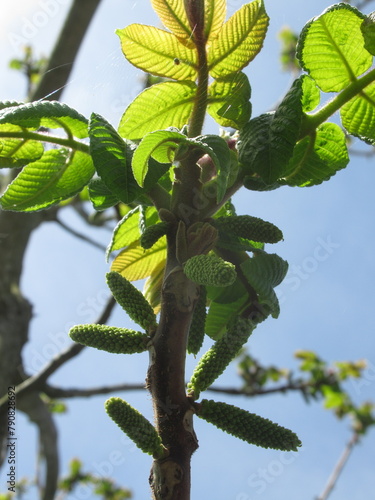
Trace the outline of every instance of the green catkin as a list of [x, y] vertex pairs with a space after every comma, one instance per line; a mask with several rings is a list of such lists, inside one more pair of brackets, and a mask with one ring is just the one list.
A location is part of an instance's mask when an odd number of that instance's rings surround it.
[[105, 410], [111, 418], [120, 428], [143, 452], [151, 455], [155, 458], [161, 458], [164, 454], [164, 448], [162, 444], [161, 438], [152, 424], [139, 412], [125, 401], [117, 397], [112, 397], [105, 402]]
[[194, 310], [192, 321], [190, 328], [187, 349], [188, 353], [196, 355], [199, 351], [202, 346], [204, 338], [205, 331], [206, 311], [206, 299], [207, 295], [205, 287], [201, 286], [199, 298]]
[[230, 233], [238, 237], [258, 242], [267, 243], [277, 243], [283, 239], [283, 232], [273, 224], [256, 217], [254, 217], [247, 215], [238, 216], [220, 217], [214, 220], [213, 223], [218, 230], [226, 235]]
[[247, 341], [255, 326], [252, 321], [238, 316], [233, 320], [226, 333], [222, 338], [216, 341], [213, 345], [202, 357], [195, 368], [188, 386], [188, 388], [194, 392], [194, 397], [197, 398], [201, 392], [207, 389], [224, 371], [228, 365], [234, 358], [240, 349]]
[[187, 277], [197, 284], [208, 286], [228, 286], [234, 283], [237, 276], [235, 268], [233, 264], [222, 259], [214, 255], [196, 255], [187, 260], [184, 266], [184, 271]]
[[169, 228], [171, 224], [167, 222], [161, 222], [148, 227], [147, 227], [142, 234], [140, 238], [140, 244], [144, 249], [148, 249], [152, 247], [162, 236], [166, 235]]
[[86, 325], [77, 325], [71, 328], [69, 334], [72, 340], [78, 343], [101, 350], [103, 350], [111, 353], [126, 354], [140, 353], [146, 351], [149, 338], [145, 333], [132, 330], [104, 325], [90, 324]]
[[151, 306], [140, 291], [125, 278], [120, 274], [114, 271], [107, 273], [107, 283], [115, 299], [122, 308], [126, 311], [130, 318], [138, 324], [144, 329], [149, 332], [154, 330], [157, 325], [155, 314]]
[[298, 437], [294, 432], [260, 416], [248, 412], [235, 406], [220, 402], [203, 399], [200, 404], [196, 415], [208, 422], [213, 424], [222, 430], [251, 444], [267, 448], [286, 451], [296, 451], [302, 445]]

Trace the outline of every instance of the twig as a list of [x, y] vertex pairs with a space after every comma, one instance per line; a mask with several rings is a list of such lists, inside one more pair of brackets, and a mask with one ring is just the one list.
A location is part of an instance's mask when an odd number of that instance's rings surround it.
[[359, 435], [355, 432], [352, 437], [346, 446], [330, 477], [325, 488], [324, 492], [315, 500], [326, 500], [335, 486], [340, 475], [354, 447], [359, 441]]
[[62, 228], [75, 237], [80, 239], [88, 243], [104, 252], [106, 252], [106, 247], [104, 246], [92, 239], [67, 225], [56, 216], [53, 220]]
[[103, 394], [107, 394], [117, 392], [127, 391], [144, 390], [146, 385], [144, 384], [121, 384], [109, 386], [105, 386], [88, 389], [70, 388], [72, 389], [64, 389], [47, 385], [43, 388], [43, 392], [48, 396], [52, 398], [66, 398], [89, 397]]

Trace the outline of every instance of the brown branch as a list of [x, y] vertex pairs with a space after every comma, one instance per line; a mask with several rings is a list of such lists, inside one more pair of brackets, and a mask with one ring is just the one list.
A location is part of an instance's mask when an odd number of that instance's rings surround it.
[[86, 34], [90, 23], [99, 5], [101, 0], [75, 0], [72, 5], [69, 12], [49, 60], [46, 70], [38, 86], [31, 96], [31, 100], [51, 99], [55, 100], [59, 100], [70, 76], [74, 63], [83, 40]]
[[354, 447], [359, 441], [359, 435], [355, 432], [345, 448], [331, 475], [323, 492], [316, 500], [326, 500], [334, 488], [343, 469], [349, 458], [352, 451]]
[[63, 389], [58, 387], [54, 387], [47, 384], [43, 387], [43, 392], [49, 397], [55, 399], [59, 399], [84, 397], [84, 398], [98, 395], [128, 391], [145, 390], [145, 383], [142, 384], [120, 384], [108, 386], [96, 387], [88, 389], [81, 389], [77, 388]]

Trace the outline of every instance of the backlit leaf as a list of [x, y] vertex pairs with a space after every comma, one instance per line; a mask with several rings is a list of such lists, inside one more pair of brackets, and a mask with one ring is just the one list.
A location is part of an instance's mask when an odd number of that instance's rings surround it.
[[47, 150], [40, 159], [25, 166], [16, 178], [8, 187], [0, 200], [1, 205], [4, 210], [23, 211], [32, 211], [46, 208], [78, 193], [87, 184], [94, 173], [94, 169], [90, 155], [78, 151], [72, 153], [65, 149], [54, 150]]
[[136, 242], [131, 244], [116, 257], [112, 263], [111, 270], [118, 272], [123, 276], [130, 281], [135, 281], [146, 278], [151, 275], [151, 274], [158, 264], [166, 258], [166, 238], [164, 237], [154, 244], [152, 248], [145, 250]]
[[135, 66], [154, 75], [180, 80], [191, 80], [195, 81], [197, 77], [197, 54], [195, 49], [191, 49], [181, 44], [173, 34], [155, 27], [137, 24], [132, 24], [124, 29], [115, 31], [120, 38], [123, 52], [126, 58]]
[[[38, 159], [43, 155], [44, 151], [43, 145], [39, 141], [35, 141], [19, 138], [0, 138], [0, 168], [22, 167], [27, 164]], [[22, 128], [16, 125], [6, 124], [2, 124], [0, 127], [0, 136], [2, 132], [23, 132]]]
[[168, 130], [159, 130], [146, 135], [140, 143], [134, 153], [132, 163], [132, 168], [134, 176], [139, 185], [143, 187], [143, 182], [148, 170], [148, 165], [150, 157], [152, 157], [160, 163], [172, 163], [174, 159], [174, 153], [180, 143], [187, 141], [187, 137], [183, 134]]
[[181, 128], [187, 123], [191, 112], [196, 91], [196, 86], [194, 82], [165, 82], [154, 85], [140, 93], [126, 110], [120, 121], [119, 132], [122, 136], [132, 140], [136, 140], [141, 138], [148, 133], [169, 127]]
[[373, 82], [355, 97], [343, 105], [340, 111], [342, 122], [343, 125], [350, 134], [354, 135], [374, 144], [375, 142], [375, 83]]
[[170, 30], [185, 46], [191, 47], [195, 46], [191, 38], [192, 36], [191, 29], [185, 10], [183, 1], [179, 0], [150, 0], [153, 8], [161, 20], [164, 26]]
[[306, 70], [324, 92], [338, 92], [343, 89], [357, 77], [369, 69], [372, 63], [372, 56], [364, 47], [364, 42], [360, 27], [365, 16], [356, 9], [348, 4], [340, 3], [327, 8], [323, 13], [306, 24], [301, 33], [297, 48], [297, 56], [303, 69]]
[[339, 170], [346, 167], [349, 161], [349, 157], [347, 152], [345, 135], [341, 128], [337, 125], [332, 123], [325, 123], [317, 128], [316, 133], [299, 141], [295, 147], [293, 155], [286, 170], [284, 178], [278, 181], [291, 186], [298, 186], [302, 187], [315, 185], [327, 180]]
[[227, 331], [227, 324], [238, 315], [246, 303], [248, 296], [245, 294], [244, 296], [233, 302], [224, 304], [213, 302], [210, 305], [206, 319], [205, 327], [205, 331], [208, 336], [214, 340], [220, 339]]
[[161, 295], [162, 285], [165, 269], [166, 260], [162, 260], [153, 270], [149, 277], [147, 279], [144, 286], [143, 293], [146, 299], [150, 304], [153, 308], [156, 315], [160, 311]]
[[268, 308], [272, 317], [277, 318], [280, 310], [278, 300], [273, 288], [280, 284], [287, 272], [288, 268], [288, 263], [276, 254], [268, 254], [264, 252], [255, 253], [254, 258], [248, 259], [241, 264], [241, 268], [245, 275], [250, 285], [254, 288], [258, 295], [260, 303]]
[[5, 123], [11, 123], [25, 128], [29, 128], [33, 130], [43, 127], [54, 129], [59, 128], [64, 128], [67, 132], [72, 134], [79, 138], [84, 138], [88, 136], [88, 120], [79, 113], [65, 104], [55, 101], [38, 101], [30, 103], [23, 104], [12, 107], [6, 107], [0, 111], [0, 124]]
[[215, 38], [222, 27], [225, 20], [226, 14], [226, 0], [211, 0], [205, 2], [204, 31], [206, 38], [209, 42]]
[[312, 111], [319, 105], [320, 101], [320, 91], [315, 82], [312, 78], [307, 75], [303, 75], [301, 79], [302, 81], [302, 108], [305, 113]]
[[94, 209], [98, 211], [102, 211], [115, 205], [120, 201], [108, 188], [100, 178], [94, 178], [89, 182], [88, 187], [88, 192], [91, 203], [92, 202]]
[[215, 78], [224, 77], [234, 72], [241, 71], [248, 63], [254, 59], [263, 46], [263, 42], [266, 34], [269, 20], [264, 8], [263, 0], [254, 0], [253, 2], [243, 5], [223, 26], [221, 30], [208, 49], [208, 62], [210, 74]]
[[250, 85], [247, 77], [243, 72], [238, 72], [216, 80], [211, 84], [208, 90], [208, 106], [207, 111], [221, 126], [239, 129], [243, 127], [249, 120], [251, 115], [251, 105], [250, 101], [251, 91]]
[[[141, 206], [138, 206], [127, 213], [124, 216], [117, 224], [112, 234], [112, 238], [106, 253], [107, 261], [111, 252], [124, 248], [138, 241], [141, 235], [140, 228], [140, 210]], [[149, 225], [155, 224], [159, 220], [156, 209], [153, 207], [146, 207], [146, 220]]]
[[364, 38], [365, 43], [364, 45], [367, 50], [373, 55], [375, 55], [375, 11], [366, 16], [361, 25], [361, 31]]
[[301, 79], [297, 79], [275, 112], [262, 115], [250, 121], [241, 132], [238, 148], [239, 152], [239, 160], [243, 167], [260, 176], [266, 185], [272, 185], [276, 180], [284, 175], [285, 170], [292, 155], [295, 144], [299, 134], [302, 114], [302, 84]]

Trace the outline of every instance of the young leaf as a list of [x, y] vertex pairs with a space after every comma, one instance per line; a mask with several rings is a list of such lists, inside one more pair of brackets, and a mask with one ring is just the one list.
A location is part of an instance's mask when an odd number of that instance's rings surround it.
[[134, 153], [132, 161], [132, 168], [134, 176], [138, 184], [142, 186], [148, 170], [149, 157], [152, 157], [159, 162], [164, 163], [172, 163], [174, 159], [174, 154], [179, 144], [186, 142], [188, 138], [183, 134], [168, 130], [160, 130], [147, 134], [141, 141]]
[[279, 180], [280, 183], [300, 187], [311, 186], [319, 184], [333, 176], [339, 170], [346, 167], [349, 161], [345, 135], [341, 128], [337, 125], [332, 123], [324, 123], [316, 129], [316, 133], [303, 139], [296, 144], [293, 155], [287, 167], [283, 178]]
[[88, 120], [75, 110], [66, 105], [56, 101], [38, 101], [30, 103], [18, 105], [11, 107], [5, 107], [0, 113], [0, 123], [9, 123], [34, 130], [43, 127], [55, 129], [56, 128], [64, 128], [68, 133], [80, 138], [84, 138], [88, 136]]
[[238, 145], [239, 155], [239, 160], [243, 167], [259, 175], [266, 185], [272, 185], [283, 175], [290, 159], [299, 134], [302, 114], [302, 84], [301, 79], [297, 79], [275, 112], [262, 115], [250, 121], [244, 128], [241, 133]]
[[355, 8], [345, 3], [339, 3], [328, 8], [323, 13], [306, 24], [301, 33], [297, 48], [297, 56], [303, 69], [308, 72], [323, 92], [340, 92], [357, 77], [369, 69], [372, 63], [372, 56], [364, 47], [364, 42], [360, 27], [365, 16]]
[[343, 105], [340, 111], [343, 126], [344, 126], [349, 133], [373, 144], [375, 143], [375, 81], [355, 97]]
[[161, 296], [161, 292], [165, 268], [166, 261], [164, 260], [160, 261], [158, 265], [154, 267], [150, 275], [147, 279], [144, 286], [143, 292], [146, 299], [150, 304], [156, 315], [160, 310]]
[[[205, 332], [211, 339], [216, 340], [221, 338], [226, 334], [227, 326], [236, 316], [238, 316], [246, 303], [248, 299], [246, 292], [239, 298], [233, 302], [225, 303], [211, 302], [208, 312], [205, 325]], [[238, 280], [234, 283], [236, 284]]]
[[195, 81], [197, 77], [197, 55], [196, 51], [181, 44], [173, 34], [155, 27], [137, 24], [133, 24], [123, 29], [115, 31], [120, 38], [122, 50], [125, 56], [130, 63], [146, 72], [159, 76], [179, 80], [190, 80]]
[[255, 253], [254, 258], [248, 259], [241, 264], [241, 268], [249, 283], [255, 290], [259, 296], [259, 302], [267, 307], [272, 317], [277, 318], [280, 311], [278, 299], [273, 289], [284, 279], [288, 269], [288, 263], [276, 254], [268, 254], [264, 252]]
[[279, 425], [269, 420], [229, 404], [203, 399], [200, 404], [197, 411], [197, 416], [213, 424], [222, 430], [251, 444], [265, 448], [269, 448], [286, 451], [295, 451], [302, 445], [296, 434], [290, 430]]
[[192, 40], [192, 31], [185, 10], [184, 2], [180, 0], [150, 0], [153, 8], [161, 20], [164, 26], [170, 30], [179, 40], [184, 45], [187, 47], [194, 47], [194, 44]]
[[217, 176], [216, 180], [217, 184], [217, 202], [219, 203], [224, 197], [227, 187], [231, 164], [231, 156], [229, 147], [225, 139], [215, 135], [206, 135], [204, 136], [198, 136], [194, 141], [198, 146], [202, 150], [211, 157], [217, 172]]
[[120, 135], [131, 140], [138, 140], [148, 133], [169, 127], [175, 127], [181, 129], [188, 121], [193, 105], [194, 98], [196, 91], [196, 85], [192, 82], [186, 81], [184, 82], [165, 82], [156, 84], [139, 94], [126, 110], [121, 119], [119, 127], [119, 131]]
[[[0, 168], [22, 167], [29, 163], [38, 159], [43, 155], [44, 151], [42, 143], [32, 140], [16, 138], [4, 138], [0, 140]], [[0, 136], [2, 132], [23, 132], [22, 128], [16, 125], [6, 124], [0, 124]]]
[[208, 49], [208, 62], [210, 75], [216, 78], [220, 78], [241, 70], [254, 59], [263, 46], [263, 42], [267, 31], [269, 19], [265, 11], [263, 0], [254, 0], [253, 2], [243, 5], [224, 25]]
[[307, 75], [303, 75], [301, 78], [302, 82], [302, 110], [306, 113], [312, 111], [319, 105], [320, 101], [320, 92], [315, 82], [312, 78]]
[[102, 211], [108, 208], [112, 207], [117, 204], [120, 200], [111, 192], [100, 178], [94, 178], [89, 182], [88, 187], [88, 192], [91, 203], [92, 202], [94, 209], [98, 211]]
[[220, 31], [225, 20], [226, 14], [226, 0], [211, 0], [204, 2], [205, 11], [204, 20], [204, 33], [207, 41], [209, 42], [215, 38]]
[[46, 151], [40, 159], [25, 166], [8, 188], [0, 199], [1, 206], [4, 210], [23, 211], [33, 211], [46, 208], [78, 193], [87, 185], [94, 173], [94, 168], [90, 156], [79, 151], [71, 152], [65, 149], [55, 149]]
[[251, 95], [251, 88], [247, 77], [243, 72], [238, 72], [216, 80], [210, 86], [208, 90], [208, 106], [207, 111], [215, 120], [220, 125], [224, 127], [230, 127], [240, 129], [249, 121], [251, 114], [251, 103], [249, 102]]
[[130, 163], [128, 163], [129, 155], [127, 151], [128, 146], [111, 125], [102, 117], [96, 114], [92, 114], [89, 127], [90, 143], [90, 150], [96, 170], [99, 175], [110, 191], [115, 194], [117, 198], [125, 203], [132, 201], [138, 195], [140, 191], [139, 187], [135, 180], [131, 170]]
[[364, 47], [371, 53], [369, 54], [375, 55], [375, 11], [366, 16], [361, 25], [361, 31], [365, 42]]
[[140, 280], [150, 276], [153, 270], [161, 261], [165, 259], [166, 253], [166, 240], [163, 236], [150, 250], [145, 250], [136, 242], [131, 244], [116, 257], [112, 263], [111, 270], [119, 272], [119, 273], [130, 281]]

